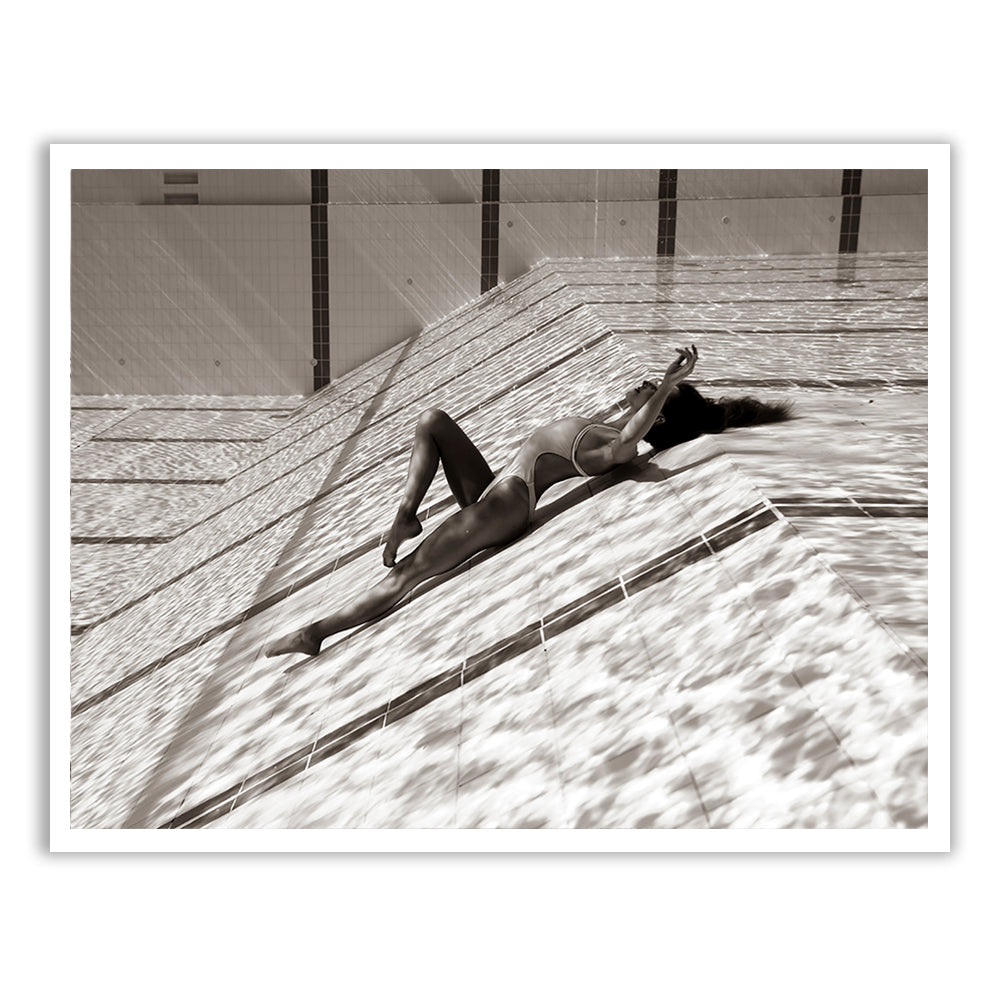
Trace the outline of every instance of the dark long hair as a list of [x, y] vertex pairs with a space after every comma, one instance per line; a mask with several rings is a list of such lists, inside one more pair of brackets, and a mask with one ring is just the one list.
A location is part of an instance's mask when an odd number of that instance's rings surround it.
[[785, 421], [792, 417], [791, 403], [785, 402], [764, 402], [751, 397], [722, 397], [717, 400], [705, 397], [690, 383], [682, 382], [661, 410], [664, 420], [651, 428], [643, 438], [659, 451], [695, 438], [704, 433], [720, 433], [729, 428], [743, 427]]

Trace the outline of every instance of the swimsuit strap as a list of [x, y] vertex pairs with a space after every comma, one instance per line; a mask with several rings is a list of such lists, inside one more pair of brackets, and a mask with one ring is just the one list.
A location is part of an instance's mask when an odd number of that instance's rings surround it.
[[569, 457], [577, 471], [583, 476], [588, 477], [590, 474], [583, 470], [579, 464], [576, 457], [577, 449], [584, 435], [592, 428], [604, 426], [600, 424], [588, 424], [582, 428], [576, 436], [573, 442]]

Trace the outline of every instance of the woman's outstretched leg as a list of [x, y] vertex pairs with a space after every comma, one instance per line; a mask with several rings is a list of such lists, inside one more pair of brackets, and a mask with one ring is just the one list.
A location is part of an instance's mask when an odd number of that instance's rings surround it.
[[513, 479], [503, 482], [483, 500], [472, 504], [453, 514], [434, 530], [418, 548], [398, 562], [380, 582], [351, 601], [335, 613], [276, 641], [264, 650], [268, 657], [297, 651], [315, 656], [326, 637], [375, 619], [394, 608], [410, 591], [426, 580], [455, 568], [478, 551], [510, 542], [524, 532], [528, 523], [527, 489], [521, 481]]
[[403, 494], [383, 552], [383, 564], [393, 567], [399, 546], [405, 540], [420, 534], [422, 528], [416, 514], [439, 466], [443, 465], [447, 481], [459, 505], [465, 507], [476, 501], [493, 477], [490, 467], [476, 447], [456, 423], [441, 409], [427, 409], [421, 415], [417, 424]]

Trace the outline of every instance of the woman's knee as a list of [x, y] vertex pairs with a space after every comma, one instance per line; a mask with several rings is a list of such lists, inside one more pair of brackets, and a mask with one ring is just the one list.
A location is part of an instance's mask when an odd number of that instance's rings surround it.
[[418, 429], [423, 430], [432, 434], [436, 431], [440, 431], [443, 427], [455, 425], [452, 419], [444, 410], [437, 408], [428, 408], [421, 413], [418, 419]]

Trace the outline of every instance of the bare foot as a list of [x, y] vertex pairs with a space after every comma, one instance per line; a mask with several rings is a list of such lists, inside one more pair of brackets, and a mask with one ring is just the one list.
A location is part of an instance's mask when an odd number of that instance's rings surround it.
[[322, 641], [315, 637], [311, 626], [307, 626], [278, 640], [265, 648], [265, 655], [271, 657], [294, 652], [306, 653], [311, 656], [317, 655]]
[[396, 518], [387, 536], [387, 541], [383, 553], [383, 562], [385, 566], [390, 567], [394, 566], [398, 548], [403, 541], [415, 537], [421, 533], [423, 529], [420, 521], [414, 516], [406, 516], [398, 512]]

